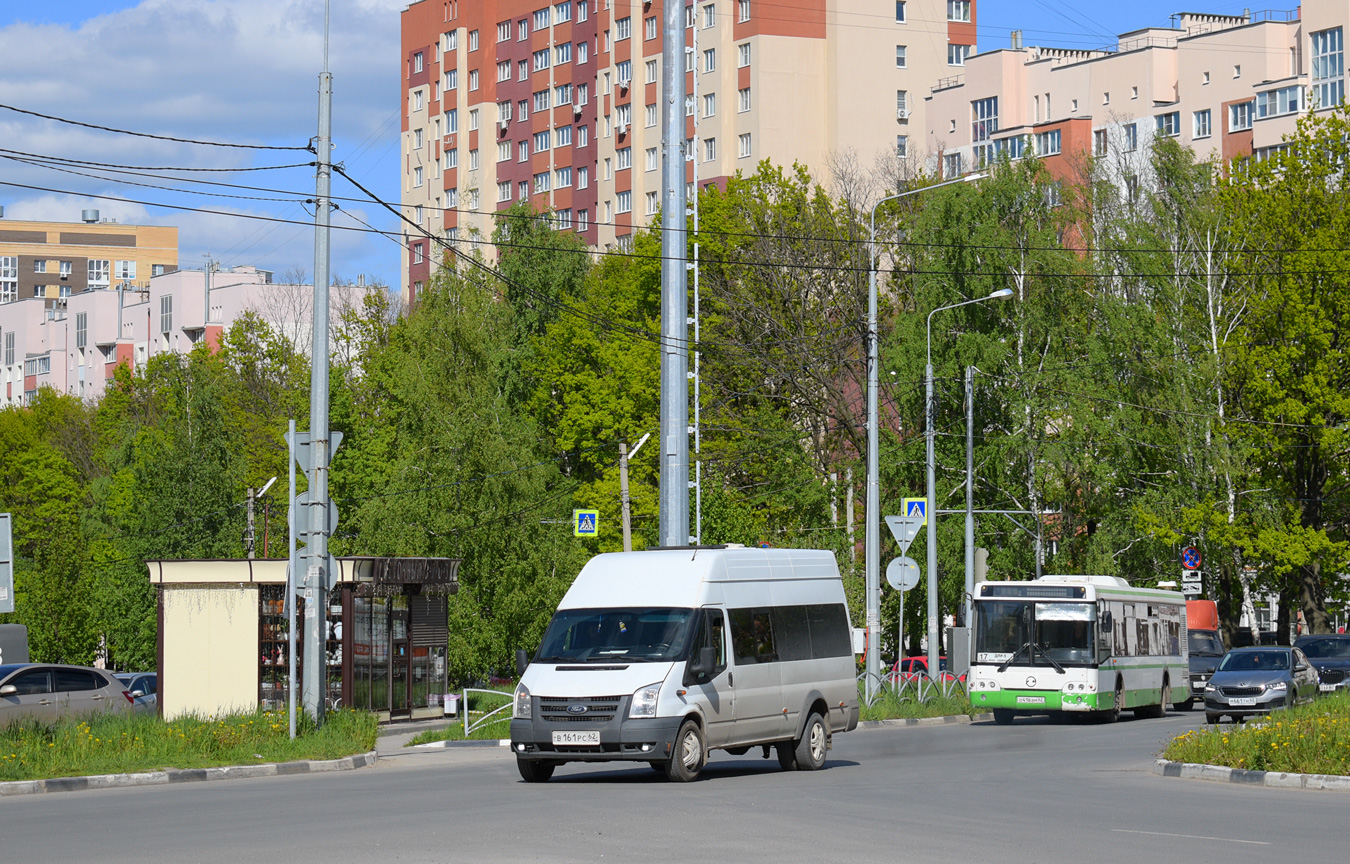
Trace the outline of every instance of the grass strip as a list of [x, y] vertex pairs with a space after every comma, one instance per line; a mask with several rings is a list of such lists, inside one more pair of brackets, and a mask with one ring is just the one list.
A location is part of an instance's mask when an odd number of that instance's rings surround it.
[[893, 719], [909, 719], [958, 715], [974, 716], [982, 711], [972, 706], [967, 696], [958, 693], [949, 698], [935, 695], [925, 702], [918, 702], [911, 698], [901, 699], [891, 690], [883, 689], [874, 704], [870, 706], [860, 701], [860, 720], [867, 721]]
[[[448, 719], [446, 727], [422, 731], [404, 746], [409, 747], [442, 741], [479, 740], [497, 740], [509, 737], [509, 724], [511, 713], [509, 708], [500, 713], [484, 726], [476, 729], [468, 736], [464, 736], [464, 716]], [[478, 722], [485, 714], [511, 702], [478, 693], [468, 693], [467, 698], [467, 707], [461, 699], [460, 711], [467, 711], [470, 723]], [[501, 689], [502, 693], [508, 697], [513, 696], [513, 690]]]
[[1233, 726], [1219, 726], [1189, 731], [1173, 739], [1159, 755], [1171, 761], [1216, 765], [1240, 769], [1332, 775], [1350, 775], [1350, 692], [1343, 691], [1318, 699], [1313, 703], [1274, 713], [1268, 717]]
[[300, 715], [295, 741], [289, 738], [286, 714], [278, 712], [239, 713], [212, 718], [184, 716], [168, 722], [152, 715], [106, 714], [48, 722], [21, 720], [0, 729], [0, 782], [63, 777], [256, 764], [302, 760], [331, 760], [373, 750], [379, 728], [374, 714], [346, 710], [327, 713], [323, 728], [315, 729], [308, 715]]

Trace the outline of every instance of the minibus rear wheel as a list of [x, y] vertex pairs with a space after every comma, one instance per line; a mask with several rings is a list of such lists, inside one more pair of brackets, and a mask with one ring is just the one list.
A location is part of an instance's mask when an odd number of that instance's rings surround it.
[[812, 712], [805, 725], [801, 739], [795, 743], [795, 767], [799, 770], [815, 771], [824, 767], [829, 743], [829, 730], [824, 720], [819, 713]]

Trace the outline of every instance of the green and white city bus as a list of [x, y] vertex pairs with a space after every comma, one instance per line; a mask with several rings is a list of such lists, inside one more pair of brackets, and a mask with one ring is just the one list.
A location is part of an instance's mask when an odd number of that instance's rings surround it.
[[1184, 596], [1177, 592], [1132, 587], [1121, 577], [1048, 575], [1029, 582], [982, 582], [975, 587], [973, 621], [974, 627], [968, 685], [971, 702], [977, 709], [992, 710], [997, 723], [1008, 724], [1016, 714], [1043, 714], [1059, 711], [1089, 713], [1113, 723], [1123, 709], [1133, 709], [1137, 716], [1163, 716], [1168, 703], [1183, 702], [1189, 690]]

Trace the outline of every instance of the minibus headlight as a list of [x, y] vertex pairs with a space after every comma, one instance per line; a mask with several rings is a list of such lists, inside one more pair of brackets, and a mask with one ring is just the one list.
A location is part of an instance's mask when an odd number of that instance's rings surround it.
[[515, 690], [513, 717], [521, 719], [532, 719], [532, 702], [529, 690], [523, 684], [519, 684]]
[[657, 705], [658, 697], [661, 686], [661, 681], [643, 687], [637, 690], [632, 697], [629, 715], [630, 718], [653, 718], [657, 716]]

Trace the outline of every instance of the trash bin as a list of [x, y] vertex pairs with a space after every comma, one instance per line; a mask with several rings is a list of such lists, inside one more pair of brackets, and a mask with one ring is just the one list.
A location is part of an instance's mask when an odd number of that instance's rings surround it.
[[452, 717], [457, 715], [459, 694], [453, 693], [446, 693], [443, 699], [443, 716]]

